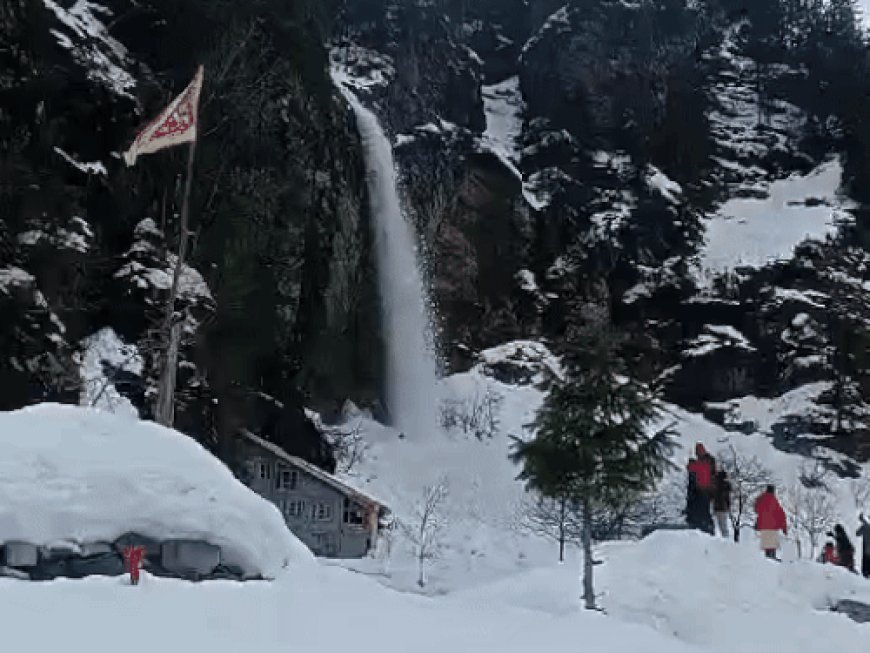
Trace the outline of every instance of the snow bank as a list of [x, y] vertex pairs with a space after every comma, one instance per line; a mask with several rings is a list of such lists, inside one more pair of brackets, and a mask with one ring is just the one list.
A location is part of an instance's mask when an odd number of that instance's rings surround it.
[[155, 424], [76, 407], [44, 404], [0, 415], [0, 541], [21, 540], [45, 545], [57, 540], [110, 541], [131, 530], [157, 539], [180, 538], [202, 539], [222, 547], [225, 562], [243, 567], [249, 573], [273, 576], [290, 563], [311, 559], [311, 553], [290, 533], [277, 509], [238, 482], [227, 468], [191, 438]]
[[814, 563], [782, 564], [766, 560], [756, 546], [743, 546], [697, 533], [658, 533], [635, 545], [613, 547], [599, 576], [604, 594], [602, 601], [610, 615], [629, 621], [648, 625], [688, 643], [721, 653], [759, 653], [773, 651], [808, 653], [831, 650], [841, 653], [865, 653], [868, 646], [868, 629], [828, 610], [834, 600], [870, 594], [866, 589], [860, 593], [865, 581], [842, 570]]
[[0, 611], [5, 617], [4, 642], [10, 650], [37, 651], [86, 650], [92, 653], [146, 653], [188, 650], [230, 653], [245, 650], [290, 650], [342, 653], [353, 650], [387, 653], [443, 653], [450, 651], [484, 653], [525, 653], [538, 650], [562, 650], [568, 642], [581, 642], [586, 649], [616, 653], [692, 653], [698, 650], [641, 626], [621, 623], [599, 614], [576, 613], [557, 616], [522, 609], [441, 598], [436, 600], [394, 592], [347, 571], [313, 565], [298, 569], [274, 583], [241, 584], [218, 581], [198, 585], [146, 576], [138, 587], [125, 586], [117, 579], [102, 578], [34, 584], [0, 580]]

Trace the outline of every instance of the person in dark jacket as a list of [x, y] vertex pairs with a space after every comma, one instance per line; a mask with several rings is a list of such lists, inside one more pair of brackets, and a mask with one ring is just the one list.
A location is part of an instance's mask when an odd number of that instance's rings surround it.
[[862, 558], [861, 573], [866, 578], [870, 578], [870, 522], [867, 521], [862, 512], [859, 516], [859, 518], [861, 525], [856, 534], [859, 537], [863, 537], [862, 552]]
[[827, 533], [834, 538], [839, 565], [844, 567], [854, 572], [854, 547], [848, 537], [842, 525], [837, 524], [834, 529], [833, 533]]
[[727, 478], [727, 474], [725, 470], [719, 470], [716, 475], [715, 479], [713, 497], [713, 508], [716, 525], [721, 535], [724, 539], [728, 537], [728, 526], [731, 504], [731, 485]]

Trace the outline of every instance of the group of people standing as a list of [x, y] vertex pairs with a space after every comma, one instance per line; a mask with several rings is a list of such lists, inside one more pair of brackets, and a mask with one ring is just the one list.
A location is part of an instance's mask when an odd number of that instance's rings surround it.
[[[695, 448], [695, 456], [690, 459], [687, 467], [688, 477], [686, 515], [687, 525], [715, 536], [717, 528], [722, 537], [728, 537], [732, 487], [724, 469], [717, 469], [716, 459], [699, 442]], [[776, 558], [776, 553], [780, 546], [780, 533], [787, 536], [788, 530], [786, 514], [778, 500], [773, 485], [768, 485], [763, 493], [756, 499], [754, 506], [756, 517], [755, 528], [759, 535], [761, 548], [768, 558]], [[838, 523], [828, 535], [834, 540], [827, 543], [820, 558], [821, 562], [836, 564], [855, 571], [855, 549], [842, 525]], [[870, 523], [860, 514], [861, 525], [856, 534], [863, 539], [861, 574], [870, 579]]]
[[714, 535], [717, 527], [722, 537], [728, 537], [728, 527], [731, 504], [731, 485], [724, 470], [717, 469], [716, 460], [699, 442], [695, 449], [695, 456], [689, 460], [686, 517], [689, 526]]

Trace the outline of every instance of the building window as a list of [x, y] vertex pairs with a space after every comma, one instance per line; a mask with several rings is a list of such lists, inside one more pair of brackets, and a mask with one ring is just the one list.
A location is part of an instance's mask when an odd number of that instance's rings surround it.
[[272, 467], [271, 463], [259, 463], [259, 472], [260, 478], [266, 480], [271, 479], [272, 475]]
[[313, 519], [320, 521], [331, 521], [333, 518], [333, 506], [328, 503], [319, 503], [313, 505], [311, 514]]
[[298, 487], [299, 481], [299, 474], [297, 470], [280, 469], [276, 477], [276, 487], [280, 490], [294, 490]]
[[289, 518], [301, 518], [305, 512], [305, 502], [300, 500], [281, 500], [280, 504], [282, 508], [282, 512]]
[[344, 499], [343, 521], [345, 524], [360, 525], [364, 523], [362, 511], [359, 506], [348, 499]]

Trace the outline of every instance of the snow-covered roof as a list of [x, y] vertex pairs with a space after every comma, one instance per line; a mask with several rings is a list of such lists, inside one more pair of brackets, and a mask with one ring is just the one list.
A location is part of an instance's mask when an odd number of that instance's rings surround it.
[[251, 442], [290, 465], [295, 467], [312, 476], [346, 496], [364, 504], [372, 505], [388, 512], [389, 510], [383, 502], [341, 481], [336, 477], [303, 459], [288, 453], [275, 444], [264, 439], [245, 429], [240, 429], [239, 434], [247, 440]]
[[314, 559], [311, 553], [289, 530], [277, 508], [238, 481], [228, 468], [192, 438], [153, 423], [75, 406], [41, 404], [0, 415], [0, 542], [24, 541], [43, 546], [62, 539], [78, 542], [112, 542], [125, 533], [135, 532], [161, 541], [171, 539], [200, 539], [221, 547], [223, 561], [242, 568], [249, 574], [273, 577], [289, 564]]

